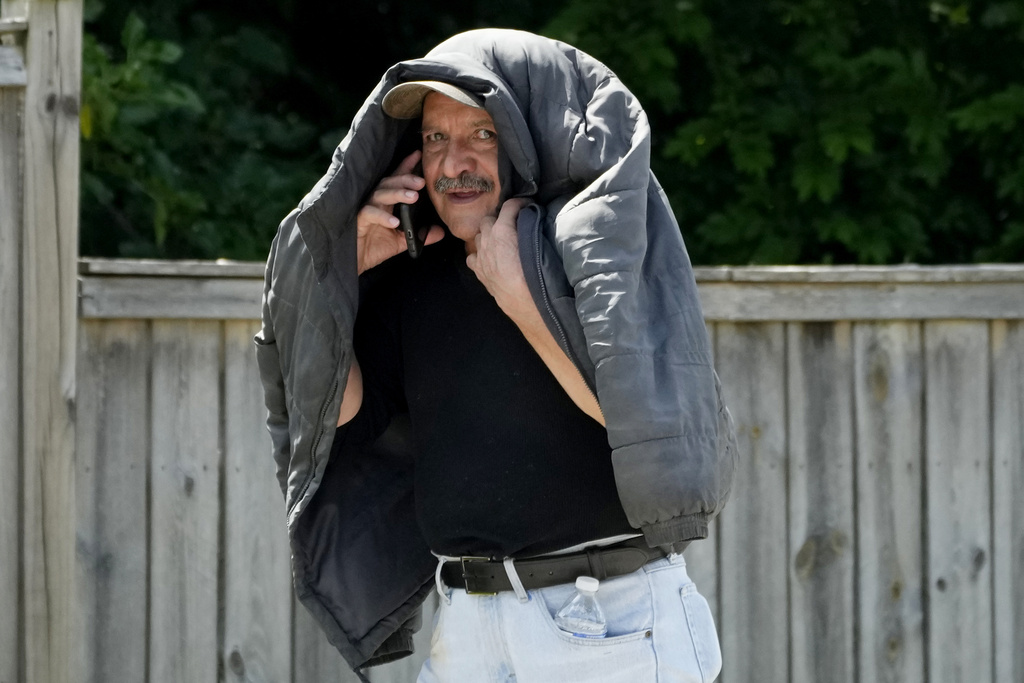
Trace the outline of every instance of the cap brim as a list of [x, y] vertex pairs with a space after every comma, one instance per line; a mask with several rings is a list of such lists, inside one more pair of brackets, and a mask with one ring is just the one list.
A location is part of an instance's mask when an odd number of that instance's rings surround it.
[[410, 119], [418, 117], [422, 114], [423, 103], [426, 96], [432, 92], [437, 92], [468, 106], [482, 108], [481, 104], [476, 98], [466, 91], [456, 86], [447, 83], [436, 81], [409, 81], [395, 86], [386, 94], [382, 102], [382, 106], [386, 114], [396, 119]]

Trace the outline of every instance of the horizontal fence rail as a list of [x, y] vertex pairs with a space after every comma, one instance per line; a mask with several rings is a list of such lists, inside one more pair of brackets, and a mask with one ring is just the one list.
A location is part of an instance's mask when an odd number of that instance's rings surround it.
[[[1024, 267], [1013, 265], [926, 267], [915, 266], [889, 267], [697, 267], [695, 271], [707, 321], [799, 321], [933, 319], [1024, 319]], [[263, 264], [235, 262], [183, 262], [88, 259], [81, 262], [81, 316], [88, 318], [147, 318], [248, 319], [259, 317]]]
[[[1024, 266], [950, 268], [730, 268], [696, 269], [716, 360], [738, 428], [742, 453], [732, 498], [707, 539], [686, 550], [690, 572], [714, 609], [724, 652], [723, 682], [1024, 682]], [[262, 264], [152, 263], [88, 260], [80, 265], [76, 479], [79, 582], [87, 681], [355, 681], [291, 594], [284, 508], [263, 425], [262, 395], [251, 345], [260, 309]], [[371, 671], [375, 683], [412, 681], [429, 645], [429, 613], [414, 657]]]

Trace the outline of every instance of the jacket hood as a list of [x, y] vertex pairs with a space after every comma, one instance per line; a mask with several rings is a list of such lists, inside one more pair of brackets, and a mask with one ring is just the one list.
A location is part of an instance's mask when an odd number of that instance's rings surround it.
[[436, 80], [451, 83], [479, 96], [494, 121], [501, 147], [511, 166], [512, 184], [505, 196], [528, 196], [543, 206], [556, 203], [559, 209], [580, 193], [632, 148], [634, 161], [645, 177], [649, 166], [649, 144], [638, 150], [632, 137], [638, 129], [647, 131], [646, 118], [637, 102], [605, 66], [567, 44], [522, 31], [503, 29], [482, 29], [459, 34], [436, 46], [424, 58], [400, 62], [388, 70], [356, 115], [351, 128], [335, 152], [330, 169], [299, 205], [298, 227], [313, 259], [318, 279], [333, 293], [349, 289], [342, 282], [332, 282], [355, 263], [355, 217], [369, 193], [393, 165], [399, 142], [411, 124], [386, 115], [380, 103], [395, 84], [412, 80]]

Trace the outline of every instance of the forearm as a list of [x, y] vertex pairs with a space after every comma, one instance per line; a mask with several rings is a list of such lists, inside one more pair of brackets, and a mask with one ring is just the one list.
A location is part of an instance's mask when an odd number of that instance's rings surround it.
[[363, 395], [363, 385], [361, 371], [357, 359], [353, 358], [342, 400], [337, 425], [340, 426], [347, 423], [353, 419], [361, 407]]

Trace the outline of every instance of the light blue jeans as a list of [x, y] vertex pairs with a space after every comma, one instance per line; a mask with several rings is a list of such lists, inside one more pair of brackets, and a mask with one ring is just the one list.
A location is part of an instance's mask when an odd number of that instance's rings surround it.
[[430, 653], [420, 672], [417, 683], [711, 683], [719, 674], [722, 663], [718, 639], [709, 606], [688, 576], [683, 555], [675, 555], [652, 562], [631, 574], [602, 581], [597, 596], [608, 623], [608, 635], [601, 640], [576, 637], [556, 627], [552, 616], [576, 589], [570, 584], [528, 591], [529, 601], [522, 603], [512, 591], [491, 596], [469, 595], [462, 589], [447, 590], [436, 613]]

